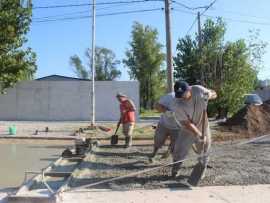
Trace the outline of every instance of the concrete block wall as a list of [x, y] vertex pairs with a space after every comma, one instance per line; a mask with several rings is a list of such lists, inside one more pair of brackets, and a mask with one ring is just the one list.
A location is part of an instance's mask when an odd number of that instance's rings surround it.
[[[48, 121], [79, 121], [90, 120], [91, 112], [91, 98], [90, 94], [91, 86], [91, 81], [44, 81], [31, 81], [19, 83], [16, 87], [8, 89], [6, 94], [0, 96], [0, 120], [15, 120]], [[119, 104], [115, 97], [117, 92], [122, 92], [129, 96], [134, 102], [137, 108], [137, 114], [138, 116], [139, 102], [139, 83], [136, 81], [98, 81], [95, 83], [96, 91], [96, 121], [113, 121], [119, 119]]]

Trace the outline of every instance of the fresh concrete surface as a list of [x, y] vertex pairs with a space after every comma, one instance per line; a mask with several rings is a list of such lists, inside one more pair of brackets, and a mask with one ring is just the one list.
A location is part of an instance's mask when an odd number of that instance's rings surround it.
[[111, 203], [115, 202], [120, 203], [151, 203], [172, 202], [195, 203], [195, 202], [202, 203], [270, 203], [270, 185], [253, 185], [251, 186], [225, 186], [205, 187], [201, 187], [189, 189], [173, 189], [151, 190], [122, 191], [84, 191], [64, 193], [59, 196], [57, 202], [70, 203], [80, 202], [81, 203], [92, 203]]

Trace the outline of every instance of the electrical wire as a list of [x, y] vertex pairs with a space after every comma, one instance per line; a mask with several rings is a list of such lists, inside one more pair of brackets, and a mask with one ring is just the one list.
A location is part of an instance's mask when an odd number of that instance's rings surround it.
[[180, 6], [189, 10], [196, 10], [201, 9], [209, 7], [208, 6], [204, 6], [194, 7], [187, 6], [186, 4], [178, 2], [179, 1], [173, 0], [172, 1], [172, 3], [176, 4]]
[[[181, 3], [174, 0], [172, 2], [176, 4], [180, 5], [185, 8], [191, 10], [195, 10], [204, 8], [204, 10], [202, 14], [203, 14], [216, 3], [217, 0], [212, 1], [209, 5], [205, 6], [196, 7], [192, 7], [186, 6], [187, 5]], [[196, 16], [192, 23], [186, 34], [187, 36], [191, 30], [194, 26], [198, 20]], [[180, 11], [184, 13], [191, 13], [195, 15], [196, 15], [196, 13], [188, 11], [184, 11], [179, 9], [175, 9], [175, 10]]]
[[[81, 4], [66, 4], [58, 5], [42, 6], [38, 6], [31, 8], [34, 9], [48, 9], [63, 8], [80, 7], [92, 6], [94, 4], [90, 3], [83, 3]], [[135, 0], [131, 1], [120, 1], [104, 2], [100, 2], [95, 4], [96, 6], [101, 5], [106, 5], [123, 4], [133, 4], [137, 3], [152, 2], [160, 2], [163, 0]]]
[[[90, 11], [88, 10], [82, 10], [84, 11], [79, 11], [67, 13], [55, 15], [48, 16], [38, 17], [31, 18], [34, 20], [43, 20], [51, 18], [66, 16], [73, 17], [68, 15], [79, 14], [88, 13], [89, 15]], [[113, 5], [102, 7], [97, 7], [96, 9], [97, 11], [102, 10], [108, 10], [112, 8], [116, 8], [117, 7], [121, 9], [124, 6], [133, 6], [129, 3], [125, 3], [121, 4], [121, 7], [118, 6], [120, 5]]]
[[213, 6], [217, 1], [218, 0], [215, 0], [209, 4], [202, 13], [201, 15], [205, 14], [207, 10]]
[[242, 17], [246, 17], [259, 19], [268, 20], [268, 18], [260, 16], [251, 15], [246, 13], [244, 13], [233, 11], [221, 9], [218, 9], [218, 11], [222, 11], [222, 12], [231, 14]]
[[71, 15], [77, 14], [90, 13], [90, 12], [89, 10], [85, 10], [83, 11], [72, 12], [61, 14], [48, 16], [38, 17], [33, 17], [32, 20], [43, 20], [51, 18], [60, 17]]
[[192, 24], [188, 30], [186, 34], [187, 35], [189, 35], [189, 33], [196, 23], [198, 19], [197, 18], [196, 16]]
[[[229, 18], [221, 16], [216, 16], [203, 14], [202, 16], [214, 19], [221, 18], [228, 21], [241, 23], [248, 24], [259, 25], [270, 26], [270, 22], [262, 22], [252, 21], [246, 20], [242, 20], [231, 18]], [[194, 12], [188, 11], [184, 11], [180, 9], [174, 9], [174, 11], [179, 11], [177, 12], [185, 13], [196, 16], [197, 14]]]
[[[146, 12], [159, 11], [163, 10], [163, 8], [155, 8], [157, 9], [152, 9], [136, 10], [131, 11], [115, 12], [111, 13], [101, 14], [96, 15], [96, 17], [112, 16], [117, 15], [131, 14], [136, 13], [142, 13]], [[39, 23], [50, 22], [61, 21], [76, 20], [90, 18], [93, 16], [87, 15], [84, 16], [78, 16], [62, 18], [54, 19], [49, 19], [33, 21], [33, 23]]]

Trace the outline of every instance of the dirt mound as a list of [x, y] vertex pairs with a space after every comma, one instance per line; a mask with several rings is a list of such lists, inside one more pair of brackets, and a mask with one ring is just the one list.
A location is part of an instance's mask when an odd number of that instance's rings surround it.
[[245, 107], [240, 110], [232, 117], [226, 121], [225, 126], [231, 131], [238, 133], [243, 133], [252, 136], [256, 136], [261, 135], [266, 133], [270, 133], [270, 101], [268, 101], [263, 104], [259, 106], [251, 105]]

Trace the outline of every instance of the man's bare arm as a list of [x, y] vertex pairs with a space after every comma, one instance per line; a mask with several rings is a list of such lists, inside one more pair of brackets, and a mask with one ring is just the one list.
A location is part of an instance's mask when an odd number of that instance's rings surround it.
[[186, 126], [184, 127], [193, 133], [195, 137], [200, 139], [202, 138], [202, 134], [200, 130], [191, 122], [189, 120], [185, 121], [181, 121], [181, 125]]
[[158, 112], [163, 113], [168, 110], [167, 109], [165, 106], [164, 106], [158, 103], [156, 103], [155, 106], [155, 108]]
[[213, 90], [209, 89], [209, 100], [213, 100], [217, 98], [217, 93]]

